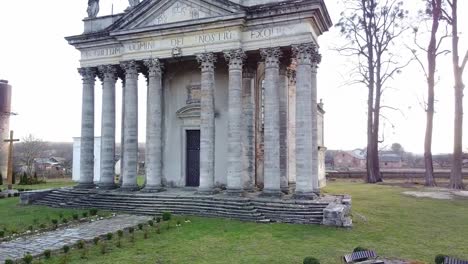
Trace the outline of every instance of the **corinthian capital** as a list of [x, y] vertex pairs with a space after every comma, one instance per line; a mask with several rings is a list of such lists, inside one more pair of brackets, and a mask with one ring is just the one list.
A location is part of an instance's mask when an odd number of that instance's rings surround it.
[[78, 71], [79, 73], [82, 77], [83, 82], [92, 82], [94, 83], [97, 72], [95, 68], [90, 67], [86, 67], [84, 68], [78, 68]]
[[202, 71], [214, 70], [214, 64], [217, 60], [215, 55], [211, 52], [207, 53], [197, 54], [197, 60], [200, 64]]
[[148, 71], [149, 77], [154, 77], [162, 74], [163, 65], [160, 61], [160, 60], [156, 58], [157, 59], [152, 59], [144, 60], [144, 65], [147, 67]]
[[116, 81], [118, 76], [117, 77], [118, 70], [116, 65], [104, 65], [98, 67], [99, 75], [102, 81], [110, 80], [112, 81]]
[[280, 59], [283, 53], [279, 47], [276, 47], [272, 48], [260, 49], [260, 53], [262, 57], [265, 61], [265, 65], [267, 68], [274, 67], [279, 67], [279, 65]]
[[243, 64], [244, 61], [247, 57], [245, 53], [242, 49], [234, 49], [236, 50], [232, 50], [226, 51], [224, 53], [225, 58], [229, 63], [229, 65], [230, 69], [238, 70], [242, 70]]
[[292, 45], [292, 49], [293, 55], [297, 61], [298, 64], [319, 64], [321, 61], [321, 55], [318, 51], [318, 50], [317, 46], [313, 43], [306, 43], [304, 44]]
[[138, 77], [138, 75], [139, 65], [133, 60], [129, 61], [126, 61], [121, 63], [121, 68], [125, 71], [126, 79], [137, 79]]

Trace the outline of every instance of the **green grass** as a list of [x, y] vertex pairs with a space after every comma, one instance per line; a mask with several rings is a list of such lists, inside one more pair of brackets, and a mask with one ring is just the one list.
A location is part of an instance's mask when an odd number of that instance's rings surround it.
[[48, 228], [52, 226], [51, 219], [57, 219], [61, 223], [59, 215], [63, 214], [63, 217], [71, 221], [73, 212], [79, 213], [81, 217], [82, 210], [63, 209], [59, 209], [40, 206], [23, 206], [19, 205], [19, 198], [8, 198], [6, 199], [0, 199], [0, 230], [6, 230], [6, 235], [10, 235], [13, 230], [20, 233], [26, 231], [31, 224], [34, 229], [39, 229], [41, 224], [45, 224]]
[[[400, 193], [406, 189], [396, 187], [338, 182], [330, 184], [325, 191], [332, 193], [347, 193], [353, 195], [354, 228], [349, 230], [331, 227], [281, 224], [255, 224], [223, 219], [213, 219], [190, 217], [192, 223], [182, 223], [180, 230], [161, 228], [162, 234], [156, 234], [153, 229], [149, 239], [144, 240], [140, 231], [134, 245], [124, 238], [121, 249], [110, 245], [111, 254], [101, 255], [98, 247], [91, 247], [86, 263], [112, 264], [117, 263], [155, 263], [158, 259], [163, 263], [301, 263], [305, 256], [314, 256], [326, 264], [340, 263], [340, 256], [350, 252], [358, 245], [376, 250], [379, 255], [386, 257], [419, 260], [432, 263], [436, 254], [442, 253], [468, 259], [468, 200], [445, 201], [428, 199], [418, 199], [404, 196]], [[69, 263], [83, 263], [78, 250], [73, 250]], [[43, 263], [60, 263], [58, 257]]]
[[[55, 188], [66, 187], [70, 187], [75, 185], [77, 184], [71, 180], [73, 179], [69, 178], [65, 178], [67, 179], [48, 179], [46, 183], [45, 184], [25, 185], [19, 185], [17, 184], [13, 185], [14, 190], [15, 189], [30, 189], [34, 190], [43, 189]], [[5, 185], [1, 186], [4, 189], [8, 188], [6, 187], [8, 186]]]

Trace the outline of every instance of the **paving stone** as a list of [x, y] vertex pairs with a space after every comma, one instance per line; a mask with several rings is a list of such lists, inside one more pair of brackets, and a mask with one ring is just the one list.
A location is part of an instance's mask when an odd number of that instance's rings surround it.
[[146, 222], [152, 218], [148, 216], [126, 215], [118, 215], [109, 219], [105, 219], [88, 223], [84, 223], [77, 226], [59, 229], [40, 234], [18, 238], [14, 240], [0, 243], [0, 263], [3, 263], [7, 259], [21, 259], [25, 254], [29, 253], [33, 255], [40, 255], [45, 249], [54, 250], [60, 249], [66, 245], [74, 245], [80, 240], [91, 240], [95, 237], [104, 235], [110, 232], [113, 233], [121, 229], [135, 226], [141, 223]]

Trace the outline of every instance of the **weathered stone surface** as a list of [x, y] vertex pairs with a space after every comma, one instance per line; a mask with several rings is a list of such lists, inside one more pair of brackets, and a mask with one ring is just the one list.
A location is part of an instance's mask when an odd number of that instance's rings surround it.
[[350, 216], [351, 208], [350, 201], [347, 197], [345, 202], [339, 203], [334, 202], [329, 204], [323, 211], [323, 224], [328, 226], [347, 227], [352, 227], [352, 220]]
[[22, 258], [25, 254], [29, 253], [34, 256], [42, 254], [46, 249], [53, 250], [58, 250], [67, 245], [75, 245], [79, 240], [90, 241], [95, 237], [102, 236], [110, 232], [113, 233], [120, 230], [138, 225], [140, 223], [144, 223], [152, 218], [147, 216], [125, 215], [118, 215], [111, 218], [78, 225], [31, 236], [22, 237], [11, 241], [5, 242], [0, 244], [0, 263], [3, 263], [6, 259], [10, 259], [14, 260]]
[[49, 194], [54, 190], [52, 189], [47, 189], [45, 190], [38, 190], [34, 191], [24, 192], [20, 194], [20, 201], [22, 205], [29, 205], [33, 203], [37, 200], [39, 200], [43, 198]]

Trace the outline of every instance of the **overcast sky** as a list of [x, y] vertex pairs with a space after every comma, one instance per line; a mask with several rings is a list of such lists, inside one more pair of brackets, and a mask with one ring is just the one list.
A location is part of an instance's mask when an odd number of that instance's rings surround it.
[[[13, 87], [12, 110], [20, 115], [11, 118], [11, 127], [20, 138], [30, 133], [41, 139], [49, 141], [71, 141], [73, 136], [80, 136], [81, 108], [81, 79], [76, 70], [79, 66], [79, 52], [67, 44], [63, 37], [82, 33], [87, 4], [87, 0], [60, 0], [30, 1], [0, 1], [0, 9], [3, 13], [0, 17], [0, 79], [7, 79]], [[346, 85], [353, 65], [349, 60], [338, 55], [334, 50], [343, 41], [337, 29], [333, 28], [319, 39], [323, 60], [319, 70], [319, 98], [323, 99], [326, 111], [325, 128], [326, 146], [330, 149], [351, 149], [366, 146], [366, 126], [367, 92], [365, 87]], [[391, 121], [381, 124], [385, 131], [385, 145], [390, 145], [394, 142], [400, 142], [406, 150], [419, 153], [423, 152], [423, 146], [425, 123], [425, 113], [421, 104], [424, 100], [426, 85], [424, 76], [418, 65], [414, 64], [406, 69], [390, 84], [384, 99], [384, 104], [401, 109], [401, 111], [388, 111], [384, 114]], [[435, 153], [451, 152], [453, 147], [453, 78], [450, 55], [440, 59], [439, 83], [435, 93], [437, 98], [433, 148]], [[111, 14], [113, 8], [114, 13], [121, 12], [128, 4], [128, 0], [101, 0], [101, 15]], [[139, 121], [140, 141], [145, 138], [145, 89], [140, 89], [140, 117]], [[100, 135], [100, 108], [101, 86], [96, 81], [96, 136]], [[336, 23], [342, 10], [337, 0], [326, 0], [332, 20]], [[468, 33], [468, 16], [460, 15], [460, 31]], [[468, 36], [462, 35], [460, 49], [463, 54], [468, 47]], [[460, 0], [459, 14], [468, 12], [468, 1]], [[117, 86], [117, 113], [120, 113], [121, 93], [120, 82]], [[465, 117], [465, 140], [464, 149], [468, 149], [468, 122]], [[468, 83], [468, 69], [464, 75], [465, 83]], [[120, 129], [120, 118], [117, 118], [117, 133]], [[465, 108], [468, 108], [468, 98], [464, 97]], [[420, 1], [413, 0], [408, 2], [415, 3]], [[118, 132], [117, 139], [121, 138]]]

